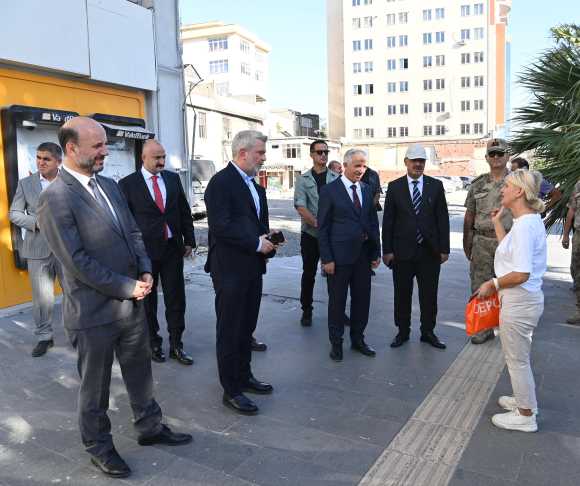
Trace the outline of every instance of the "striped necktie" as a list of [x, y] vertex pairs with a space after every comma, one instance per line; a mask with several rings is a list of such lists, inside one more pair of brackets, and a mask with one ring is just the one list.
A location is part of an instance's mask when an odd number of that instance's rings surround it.
[[[419, 213], [422, 202], [422, 197], [420, 192], [418, 186], [419, 181], [417, 180], [412, 181], [413, 186], [412, 203], [415, 214]], [[416, 236], [416, 240], [419, 245], [423, 242], [423, 238], [420, 232], [419, 228], [417, 228]]]

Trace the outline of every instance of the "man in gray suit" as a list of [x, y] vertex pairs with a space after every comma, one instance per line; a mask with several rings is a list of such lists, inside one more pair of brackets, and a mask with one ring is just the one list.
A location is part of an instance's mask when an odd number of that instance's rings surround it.
[[77, 365], [81, 381], [78, 401], [80, 430], [83, 442], [93, 464], [105, 474], [114, 477], [127, 477], [131, 471], [114, 447], [111, 434], [111, 425], [107, 415], [112, 364], [115, 355], [118, 360], [134, 414], [134, 423], [140, 445], [166, 444], [179, 445], [191, 442], [191, 435], [175, 433], [161, 423], [161, 410], [154, 398], [148, 330], [142, 301], [152, 289], [151, 263], [146, 253], [141, 234], [117, 184], [111, 179], [97, 175], [103, 168], [105, 158], [108, 154], [106, 135], [102, 126], [90, 118], [76, 117], [65, 123], [59, 132], [59, 141], [65, 156], [59, 177], [40, 196], [38, 213], [40, 227], [51, 249], [63, 267], [64, 307], [65, 330], [78, 355]]
[[26, 259], [32, 291], [33, 315], [36, 328], [35, 333], [38, 340], [31, 354], [34, 358], [42, 356], [54, 345], [52, 324], [54, 303], [54, 283], [57, 276], [62, 283], [62, 277], [60, 265], [50, 250], [44, 236], [40, 233], [37, 220], [37, 211], [38, 199], [42, 191], [48, 187], [57, 177], [62, 157], [62, 150], [56, 143], [46, 142], [38, 146], [36, 156], [37, 172], [20, 180], [9, 211], [9, 218], [12, 223], [26, 231], [21, 251], [22, 257]]

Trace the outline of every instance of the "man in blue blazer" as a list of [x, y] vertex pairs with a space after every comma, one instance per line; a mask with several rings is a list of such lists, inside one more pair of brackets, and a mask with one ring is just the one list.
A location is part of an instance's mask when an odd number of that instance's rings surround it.
[[368, 322], [371, 286], [371, 269], [377, 268], [380, 263], [380, 242], [378, 218], [374, 206], [373, 195], [368, 185], [364, 184], [360, 180], [366, 169], [367, 158], [365, 151], [358, 149], [351, 149], [346, 152], [344, 159], [344, 172], [340, 178], [322, 188], [320, 193], [318, 214], [320, 255], [324, 270], [327, 274], [329, 295], [328, 316], [329, 338], [332, 346], [330, 356], [333, 361], [341, 361], [343, 357], [342, 345], [344, 330], [344, 314], [348, 290], [351, 294], [350, 331], [351, 348], [367, 356], [375, 356], [375, 351], [364, 342], [364, 332]]

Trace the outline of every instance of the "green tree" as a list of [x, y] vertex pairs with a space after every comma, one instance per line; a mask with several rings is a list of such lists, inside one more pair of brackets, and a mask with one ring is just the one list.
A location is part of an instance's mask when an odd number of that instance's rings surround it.
[[513, 121], [516, 127], [511, 144], [513, 153], [522, 153], [526, 151], [533, 151], [538, 162], [536, 166], [547, 179], [558, 186], [563, 195], [562, 199], [551, 208], [546, 221], [548, 228], [565, 216], [567, 203], [576, 182], [580, 180], [580, 26], [575, 24], [566, 24], [550, 29], [555, 42], [553, 47], [542, 53], [538, 59], [520, 73], [518, 80], [530, 93], [531, 100], [528, 105], [517, 109]]

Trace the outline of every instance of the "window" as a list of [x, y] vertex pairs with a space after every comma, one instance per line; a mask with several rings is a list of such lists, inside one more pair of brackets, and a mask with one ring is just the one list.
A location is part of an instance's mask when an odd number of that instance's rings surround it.
[[364, 63], [364, 68], [365, 72], [373, 72], [373, 63], [372, 61], [368, 61]]
[[249, 54], [250, 50], [250, 43], [247, 41], [242, 39], [241, 41], [240, 39], [240, 49], [243, 53], [248, 54]]
[[470, 125], [468, 124], [461, 124], [460, 127], [460, 131], [461, 135], [466, 135], [470, 134]]
[[445, 111], [445, 102], [437, 102], [436, 105], [436, 112], [440, 113], [444, 113]]
[[396, 47], [396, 37], [394, 36], [390, 36], [388, 37], [387, 38], [387, 48], [392, 48]]
[[408, 81], [400, 81], [399, 84], [399, 88], [400, 92], [408, 92]]
[[198, 112], [198, 134], [199, 138], [204, 139], [208, 138], [207, 137], [207, 113], [205, 112]]
[[353, 43], [353, 51], [360, 51], [361, 49], [361, 41], [359, 40], [354, 40]]
[[373, 46], [373, 42], [372, 39], [365, 39], [364, 42], [364, 49], [367, 50], [372, 50]]
[[210, 74], [214, 74], [227, 73], [228, 71], [228, 61], [226, 58], [225, 60], [221, 60], [211, 61], [209, 63], [210, 70]]
[[360, 0], [352, 0], [352, 6], [360, 6], [361, 3]]
[[359, 62], [355, 63], [353, 63], [353, 73], [360, 73], [361, 71], [361, 63]]
[[468, 100], [462, 100], [461, 103], [461, 112], [470, 111], [470, 101]]
[[445, 89], [445, 79], [441, 78], [440, 79], [436, 79], [436, 89], [440, 90]]
[[423, 109], [424, 113], [431, 113], [433, 111], [432, 108], [432, 103], [423, 103]]
[[406, 47], [408, 44], [408, 36], [406, 35], [400, 35], [399, 38], [399, 46], [402, 47]]
[[445, 135], [446, 131], [446, 127], [443, 125], [436, 125], [436, 135]]
[[399, 61], [399, 65], [400, 69], [408, 69], [409, 65], [408, 58], [400, 58]]
[[396, 110], [396, 105], [388, 105], [387, 108], [387, 114], [390, 115], [395, 115], [397, 111]]
[[484, 109], [484, 104], [483, 100], [474, 100], [474, 110], [476, 111], [480, 111]]
[[423, 59], [423, 68], [432, 67], [432, 56], [424, 56]]
[[363, 24], [364, 28], [372, 28], [373, 24], [373, 18], [372, 16], [368, 16], [363, 18]]
[[359, 139], [362, 138], [362, 129], [354, 129], [353, 131], [353, 135], [355, 139]]
[[215, 86], [216, 94], [219, 96], [228, 96], [229, 94], [229, 83], [227, 82], [222, 82], [220, 83], [216, 83]]
[[396, 83], [394, 82], [388, 82], [387, 85], [387, 92], [392, 93], [396, 92]]
[[389, 138], [393, 138], [396, 137], [396, 127], [389, 127], [388, 130], [387, 135]]
[[263, 81], [264, 77], [263, 71], [257, 70], [255, 72], [255, 77], [256, 81]]
[[470, 62], [470, 53], [462, 53], [461, 56], [461, 64], [469, 64]]
[[365, 116], [369, 117], [370, 116], [374, 116], [374, 107], [372, 106], [366, 106], [365, 109]]
[[423, 126], [423, 135], [426, 136], [431, 136], [433, 132], [432, 127], [433, 126]]
[[403, 115], [404, 114], [408, 114], [408, 104], [400, 104], [399, 109], [399, 113]]
[[480, 52], [474, 52], [473, 55], [474, 63], [483, 63], [484, 61], [484, 52], [482, 51], [478, 51]]
[[396, 22], [396, 18], [395, 14], [387, 14], [386, 18], [387, 20], [387, 25], [394, 25]]
[[432, 80], [423, 80], [423, 89], [426, 90], [432, 90]]
[[371, 82], [371, 84], [365, 84], [365, 94], [373, 94], [374, 90], [374, 86]]
[[400, 137], [407, 137], [408, 135], [408, 127], [400, 127], [399, 132]]
[[445, 41], [445, 32], [441, 31], [440, 32], [436, 32], [436, 43], [444, 43]]
[[285, 158], [288, 159], [297, 159], [301, 158], [301, 148], [300, 144], [289, 144], [285, 145]]
[[364, 5], [372, 5], [372, 0], [364, 0]]
[[250, 64], [242, 62], [241, 65], [241, 74], [248, 76], [252, 75], [251, 74]]
[[362, 85], [360, 84], [357, 84], [353, 85], [353, 94], [356, 95], [361, 95], [362, 93]]
[[470, 38], [470, 30], [468, 29], [461, 29], [461, 40], [469, 40]]
[[225, 116], [222, 118], [223, 138], [226, 140], [231, 140], [232, 136], [231, 127], [231, 121], [229, 117]]
[[394, 59], [388, 59], [387, 62], [387, 70], [391, 71], [396, 69], [396, 60]]
[[443, 8], [437, 8], [435, 9], [436, 19], [440, 20], [445, 18], [445, 9]]
[[484, 85], [484, 78], [481, 74], [480, 76], [474, 76], [474, 86], [477, 87], [483, 87]]
[[354, 17], [356, 18], [352, 18], [352, 28], [355, 29], [360, 29], [361, 27], [361, 21], [360, 17]]
[[374, 138], [374, 129], [372, 128], [366, 128], [365, 131], [365, 137], [370, 138]]
[[470, 78], [468, 77], [461, 77], [461, 87], [464, 88], [469, 88], [470, 86]]
[[212, 52], [227, 50], [228, 48], [228, 39], [225, 37], [219, 37], [221, 38], [216, 38], [208, 39], [209, 51]]
[[473, 125], [474, 133], [475, 134], [483, 134], [483, 123], [476, 123]]
[[470, 14], [470, 5], [462, 5], [461, 8], [461, 15], [462, 17], [469, 16]]
[[474, 39], [477, 40], [482, 40], [484, 37], [484, 27], [474, 28]]
[[426, 21], [430, 21], [432, 18], [432, 10], [430, 9], [424, 9], [423, 12], [423, 20]]
[[474, 15], [483, 15], [484, 8], [484, 4], [482, 3], [477, 3], [475, 4], [474, 5]]
[[430, 33], [423, 33], [423, 43], [424, 45], [433, 43], [432, 42], [432, 34]]
[[362, 115], [362, 107], [354, 107], [354, 117], [361, 117]]
[[402, 24], [407, 24], [408, 22], [408, 12], [400, 12], [398, 15], [399, 23]]
[[445, 66], [445, 55], [437, 55], [436, 58], [436, 66]]

